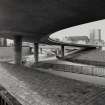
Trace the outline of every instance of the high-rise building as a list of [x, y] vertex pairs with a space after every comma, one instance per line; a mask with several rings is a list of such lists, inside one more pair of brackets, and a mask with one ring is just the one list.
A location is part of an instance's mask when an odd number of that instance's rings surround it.
[[101, 34], [101, 29], [93, 29], [92, 31], [91, 29], [90, 36], [90, 44], [95, 44], [100, 45], [102, 43]]

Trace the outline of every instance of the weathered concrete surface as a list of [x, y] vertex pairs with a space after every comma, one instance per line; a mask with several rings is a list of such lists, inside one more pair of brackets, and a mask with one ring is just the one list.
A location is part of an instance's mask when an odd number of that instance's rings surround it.
[[[0, 63], [0, 84], [1, 84], [13, 95], [24, 105], [103, 105], [105, 104], [105, 87], [96, 85], [93, 85], [88, 83], [76, 81], [71, 79], [67, 79], [52, 75], [48, 73], [41, 72], [34, 69], [30, 69], [22, 66], [11, 65], [13, 64]], [[100, 103], [101, 101], [101, 104]]]
[[64, 49], [64, 45], [61, 45], [61, 57], [64, 57], [65, 54]]

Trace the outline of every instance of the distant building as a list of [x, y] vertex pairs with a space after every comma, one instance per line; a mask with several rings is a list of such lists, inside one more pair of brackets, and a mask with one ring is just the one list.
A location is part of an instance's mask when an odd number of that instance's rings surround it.
[[83, 44], [87, 44], [89, 42], [89, 38], [86, 36], [67, 36], [69, 37], [66, 36], [64, 40], [66, 42], [72, 43]]
[[101, 29], [95, 29], [91, 30], [90, 34], [90, 38], [89, 43], [95, 45], [93, 44], [98, 45], [102, 45], [103, 46], [105, 44], [103, 40], [101, 38]]

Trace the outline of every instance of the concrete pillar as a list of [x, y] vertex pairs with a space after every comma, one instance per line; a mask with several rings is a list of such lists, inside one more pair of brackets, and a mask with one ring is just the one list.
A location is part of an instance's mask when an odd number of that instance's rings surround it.
[[64, 45], [61, 45], [61, 57], [64, 57]]
[[4, 38], [3, 46], [6, 47], [7, 47], [7, 40], [8, 39]]
[[40, 54], [42, 54], [42, 48], [40, 48]]
[[29, 47], [29, 54], [32, 54], [32, 47]]
[[34, 55], [35, 63], [38, 63], [39, 55], [38, 57], [39, 53], [38, 51], [39, 47], [38, 43], [34, 43]]
[[18, 65], [22, 63], [22, 37], [20, 36], [15, 36], [14, 39], [14, 45], [15, 59], [15, 64], [19, 64]]

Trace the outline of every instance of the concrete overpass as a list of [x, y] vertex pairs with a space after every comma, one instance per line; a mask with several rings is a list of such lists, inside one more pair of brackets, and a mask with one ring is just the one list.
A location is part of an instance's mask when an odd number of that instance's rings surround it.
[[[44, 37], [51, 34], [52, 33], [68, 27], [75, 26], [81, 24], [98, 20], [103, 19], [105, 18], [105, 12], [104, 14], [105, 6], [105, 1], [99, 0], [0, 0], [0, 33], [1, 37], [11, 38], [14, 39], [15, 45], [15, 53], [16, 51], [15, 58], [16, 64], [21, 64], [21, 53], [22, 47], [21, 49], [22, 40], [25, 41], [29, 41], [34, 43], [35, 47], [35, 60], [37, 63], [38, 59], [38, 44], [42, 39]], [[63, 45], [62, 48], [63, 49], [64, 49]]]

